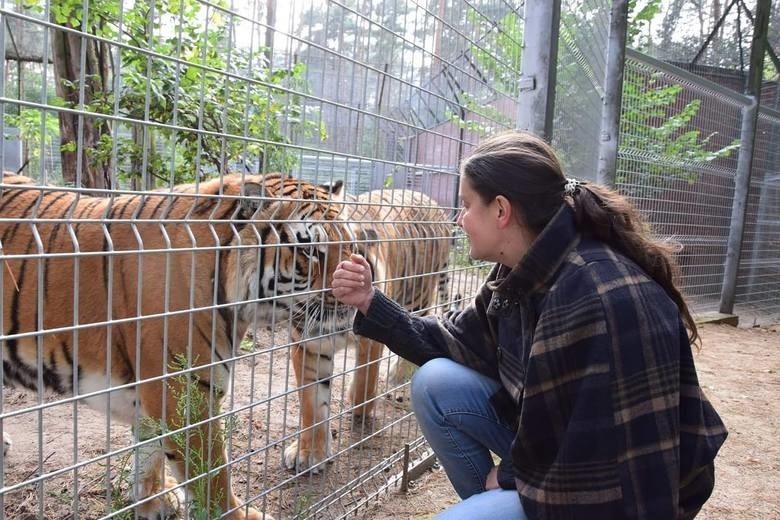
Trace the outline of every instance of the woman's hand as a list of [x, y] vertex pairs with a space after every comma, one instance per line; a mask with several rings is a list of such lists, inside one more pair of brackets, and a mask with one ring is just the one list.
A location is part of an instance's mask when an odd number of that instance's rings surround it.
[[340, 262], [333, 275], [332, 288], [335, 298], [343, 303], [354, 306], [365, 315], [376, 290], [372, 285], [372, 275], [370, 267], [365, 258], [358, 254], [352, 254], [350, 260]]
[[485, 489], [488, 490], [496, 489], [500, 488], [497, 477], [498, 470], [497, 466], [493, 466], [490, 470], [486, 478]]

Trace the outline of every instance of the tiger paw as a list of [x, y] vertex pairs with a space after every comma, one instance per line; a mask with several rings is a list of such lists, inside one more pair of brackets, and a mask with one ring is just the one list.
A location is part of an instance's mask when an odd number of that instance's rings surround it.
[[284, 450], [283, 459], [284, 468], [297, 472], [309, 470], [312, 474], [317, 474], [324, 468], [321, 464], [324, 460], [330, 456], [330, 442], [327, 442], [325, 447], [318, 448], [314, 447], [307, 448], [303, 447], [299, 447], [298, 441], [294, 441]]
[[4, 456], [8, 456], [7, 455], [10, 450], [12, 446], [12, 441], [10, 435], [6, 432], [4, 430], [3, 435], [3, 441], [4, 445], [3, 450]]
[[271, 515], [263, 513], [251, 507], [247, 509], [243, 509], [243, 508], [236, 511], [229, 517], [232, 520], [275, 520]]
[[[153, 520], [172, 518], [177, 516], [185, 499], [185, 495], [182, 487], [175, 487], [179, 484], [174, 478], [167, 476], [165, 480], [165, 489], [169, 490], [168, 492], [151, 500], [144, 502], [138, 506], [138, 518]], [[133, 499], [135, 501], [141, 501], [147, 497], [140, 496]]]

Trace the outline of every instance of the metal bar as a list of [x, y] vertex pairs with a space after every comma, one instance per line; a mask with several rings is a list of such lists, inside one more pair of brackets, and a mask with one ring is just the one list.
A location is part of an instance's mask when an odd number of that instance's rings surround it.
[[735, 182], [735, 190], [732, 208], [732, 224], [729, 231], [729, 236], [719, 308], [721, 313], [731, 314], [733, 310], [740, 256], [742, 252], [742, 247], [745, 224], [745, 218], [749, 193], [754, 153], [764, 56], [766, 44], [770, 4], [769, 0], [757, 0], [756, 20], [751, 48], [749, 79], [746, 93], [752, 98], [752, 103], [744, 109], [740, 136], [741, 144]]
[[696, 85], [700, 88], [712, 91], [714, 93], [744, 105], [751, 103], [747, 96], [709, 80], [696, 75], [688, 71], [634, 50], [629, 47], [625, 49], [626, 58], [642, 63], [646, 64], [661, 71], [674, 75], [685, 81]]
[[436, 461], [436, 456], [434, 452], [429, 451], [409, 466], [410, 460], [405, 459], [404, 463], [405, 467], [404, 480], [402, 484], [402, 491], [408, 490], [409, 483], [417, 479], [426, 471], [435, 465]]
[[736, 2], [738, 0], [732, 0], [723, 13], [704, 42], [691, 61], [691, 64], [696, 64], [701, 55], [706, 49], [713, 38], [718, 31], [725, 20], [730, 10]]
[[[758, 210], [756, 218], [756, 231], [754, 241], [754, 246], [751, 253], [750, 268], [747, 286], [752, 296], [756, 291], [756, 280], [758, 268], [761, 263], [760, 256], [759, 245], [763, 243], [766, 238], [763, 225], [770, 223], [767, 218], [770, 206], [769, 191], [772, 186], [769, 180], [765, 179], [762, 183], [758, 203]], [[773, 188], [780, 189], [780, 185]]]
[[623, 73], [625, 62], [625, 51], [628, 19], [628, 0], [614, 0], [612, 5], [608, 43], [606, 54], [606, 67], [604, 83], [604, 95], [602, 104], [601, 125], [597, 177], [597, 183], [613, 187], [615, 182], [619, 137], [619, 131], [622, 102]]
[[524, 32], [524, 46], [520, 82], [520, 93], [518, 101], [517, 128], [534, 133], [547, 139], [552, 139], [556, 79], [561, 0], [526, 0], [524, 17], [525, 27], [534, 28]]

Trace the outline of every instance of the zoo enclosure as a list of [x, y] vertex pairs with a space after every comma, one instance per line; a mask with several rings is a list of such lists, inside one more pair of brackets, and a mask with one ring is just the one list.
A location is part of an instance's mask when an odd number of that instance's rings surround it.
[[[5, 50], [0, 127], [4, 134], [3, 170], [23, 170], [42, 184], [69, 185], [86, 196], [97, 188], [142, 193], [231, 171], [247, 172], [285, 171], [314, 182], [344, 181], [350, 193], [392, 187], [424, 191], [453, 214], [457, 205], [457, 163], [484, 134], [517, 125], [518, 100], [523, 94], [521, 44], [533, 29], [524, 27], [522, 2], [234, 2], [41, 2], [31, 10], [14, 1], [2, 3], [2, 39]], [[634, 198], [660, 233], [680, 241], [684, 289], [697, 313], [715, 309], [720, 295], [733, 198], [741, 112], [749, 101], [743, 96], [649, 56], [628, 53], [616, 186]], [[335, 434], [332, 462], [323, 476], [279, 469], [282, 448], [297, 437], [299, 429], [296, 390], [288, 359], [292, 345], [282, 324], [256, 332], [257, 346], [248, 345], [238, 364], [235, 387], [249, 379], [253, 387], [225, 412], [238, 418], [231, 460], [242, 497], [277, 517], [341, 517], [359, 514], [371, 500], [401, 480], [408, 459], [425, 456], [425, 446], [402, 399], [403, 387], [388, 385], [390, 355], [382, 359], [382, 386], [373, 423], [353, 428], [346, 388], [354, 373], [351, 354], [338, 359], [332, 380], [331, 427]], [[20, 420], [39, 434], [26, 445], [31, 457], [23, 464], [12, 454], [6, 463], [1, 498], [6, 515], [21, 511], [40, 517], [71, 509], [80, 517], [122, 516], [129, 511], [118, 497], [128, 489], [115, 455], [133, 442], [101, 416], [79, 420], [58, 449], [73, 452], [71, 460], [58, 466], [50, 463], [48, 412], [66, 409], [77, 415], [73, 401], [39, 400], [2, 408], [4, 426]], [[610, 5], [608, 1], [562, 1], [552, 137], [571, 175], [595, 178]], [[761, 108], [736, 299], [738, 307], [777, 314], [780, 301], [780, 187], [777, 158], [780, 119], [774, 105]], [[461, 236], [455, 240], [450, 264], [452, 291], [439, 305], [474, 292], [485, 270], [467, 259], [467, 247]], [[58, 69], [56, 50], [72, 44], [70, 68]], [[87, 422], [103, 424], [102, 433], [87, 433]]]

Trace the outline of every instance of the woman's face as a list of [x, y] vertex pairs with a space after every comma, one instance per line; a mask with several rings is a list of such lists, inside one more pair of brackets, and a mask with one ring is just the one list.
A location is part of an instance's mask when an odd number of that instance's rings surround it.
[[459, 195], [461, 206], [456, 222], [464, 231], [470, 241], [470, 257], [477, 260], [498, 261], [497, 257], [501, 246], [501, 233], [497, 223], [498, 206], [495, 200], [485, 203], [475, 190], [474, 191], [468, 178], [464, 177], [461, 183]]

